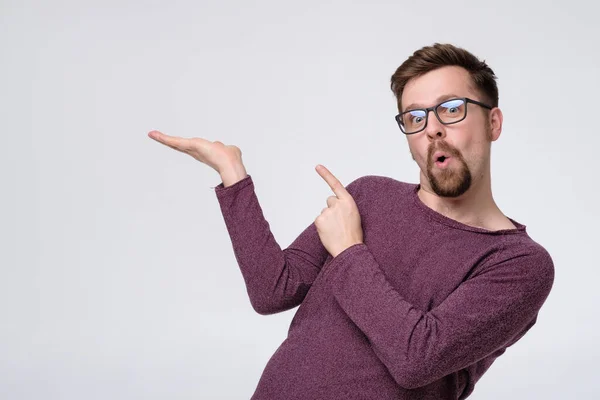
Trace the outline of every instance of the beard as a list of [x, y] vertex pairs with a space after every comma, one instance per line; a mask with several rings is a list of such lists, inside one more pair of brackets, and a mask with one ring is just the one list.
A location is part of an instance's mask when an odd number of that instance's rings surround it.
[[[428, 149], [425, 175], [429, 182], [433, 192], [441, 197], [455, 198], [461, 196], [471, 187], [473, 178], [471, 171], [465, 159], [459, 151], [443, 141], [436, 141], [431, 143]], [[439, 150], [443, 151], [452, 158], [451, 164], [444, 168], [437, 167], [432, 159], [434, 153]], [[493, 140], [493, 134], [491, 124], [487, 124], [485, 131], [487, 141], [491, 143]], [[416, 162], [414, 155], [411, 150], [412, 159]]]
[[[428, 150], [426, 172], [426, 176], [434, 193], [441, 197], [448, 197], [453, 198], [461, 196], [471, 187], [472, 181], [472, 174], [464, 158], [461, 153], [444, 142], [432, 143]], [[449, 165], [445, 168], [440, 168], [435, 165], [435, 161], [432, 158], [434, 153], [439, 150], [445, 151], [451, 157]]]

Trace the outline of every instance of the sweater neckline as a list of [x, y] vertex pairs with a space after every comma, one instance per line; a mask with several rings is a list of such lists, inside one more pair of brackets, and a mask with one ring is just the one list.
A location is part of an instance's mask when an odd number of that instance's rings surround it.
[[415, 205], [424, 213], [429, 217], [443, 224], [453, 228], [485, 234], [500, 235], [526, 233], [526, 226], [507, 216], [507, 218], [517, 227], [515, 228], [503, 229], [494, 231], [465, 224], [448, 217], [436, 211], [423, 203], [417, 194], [420, 188], [420, 184], [412, 184], [411, 197]]

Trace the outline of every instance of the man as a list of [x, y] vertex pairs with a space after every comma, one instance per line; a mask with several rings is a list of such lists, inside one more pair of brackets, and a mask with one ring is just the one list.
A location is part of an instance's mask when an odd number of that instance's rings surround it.
[[504, 215], [493, 200], [490, 181], [490, 144], [499, 138], [503, 124], [494, 72], [465, 49], [437, 44], [419, 49], [400, 66], [392, 76], [391, 87], [396, 96], [399, 112], [395, 119], [407, 139], [412, 157], [420, 167], [420, 184], [410, 184], [382, 176], [369, 175], [358, 178], [345, 187], [324, 167], [316, 167], [336, 195], [327, 199], [328, 207], [285, 249], [281, 249], [272, 234], [258, 201], [251, 176], [245, 172], [238, 147], [198, 138], [183, 139], [151, 131], [150, 136], [209, 165], [220, 173], [223, 182], [214, 188], [251, 303], [258, 313], [266, 315], [288, 310], [299, 305], [286, 338], [265, 366], [252, 399], [466, 399], [473, 391], [474, 386], [491, 364], [534, 325], [554, 282], [554, 264], [548, 252], [526, 234], [526, 226]]

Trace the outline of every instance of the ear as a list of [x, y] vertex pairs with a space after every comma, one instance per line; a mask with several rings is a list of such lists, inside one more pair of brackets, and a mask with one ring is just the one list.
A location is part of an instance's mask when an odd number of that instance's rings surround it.
[[499, 137], [502, 131], [503, 117], [502, 111], [498, 107], [494, 107], [490, 112], [489, 117], [489, 125], [491, 129], [490, 138], [491, 141], [496, 141]]

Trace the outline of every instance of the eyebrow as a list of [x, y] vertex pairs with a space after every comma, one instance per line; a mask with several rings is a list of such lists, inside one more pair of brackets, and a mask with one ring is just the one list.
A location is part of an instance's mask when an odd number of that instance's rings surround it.
[[[453, 94], [446, 94], [438, 97], [436, 101], [436, 105], [444, 100], [450, 99], [452, 98], [456, 98], [460, 97], [460, 96]], [[404, 112], [408, 110], [424, 108], [426, 108], [425, 106], [417, 103], [413, 103], [411, 104], [405, 108]]]

